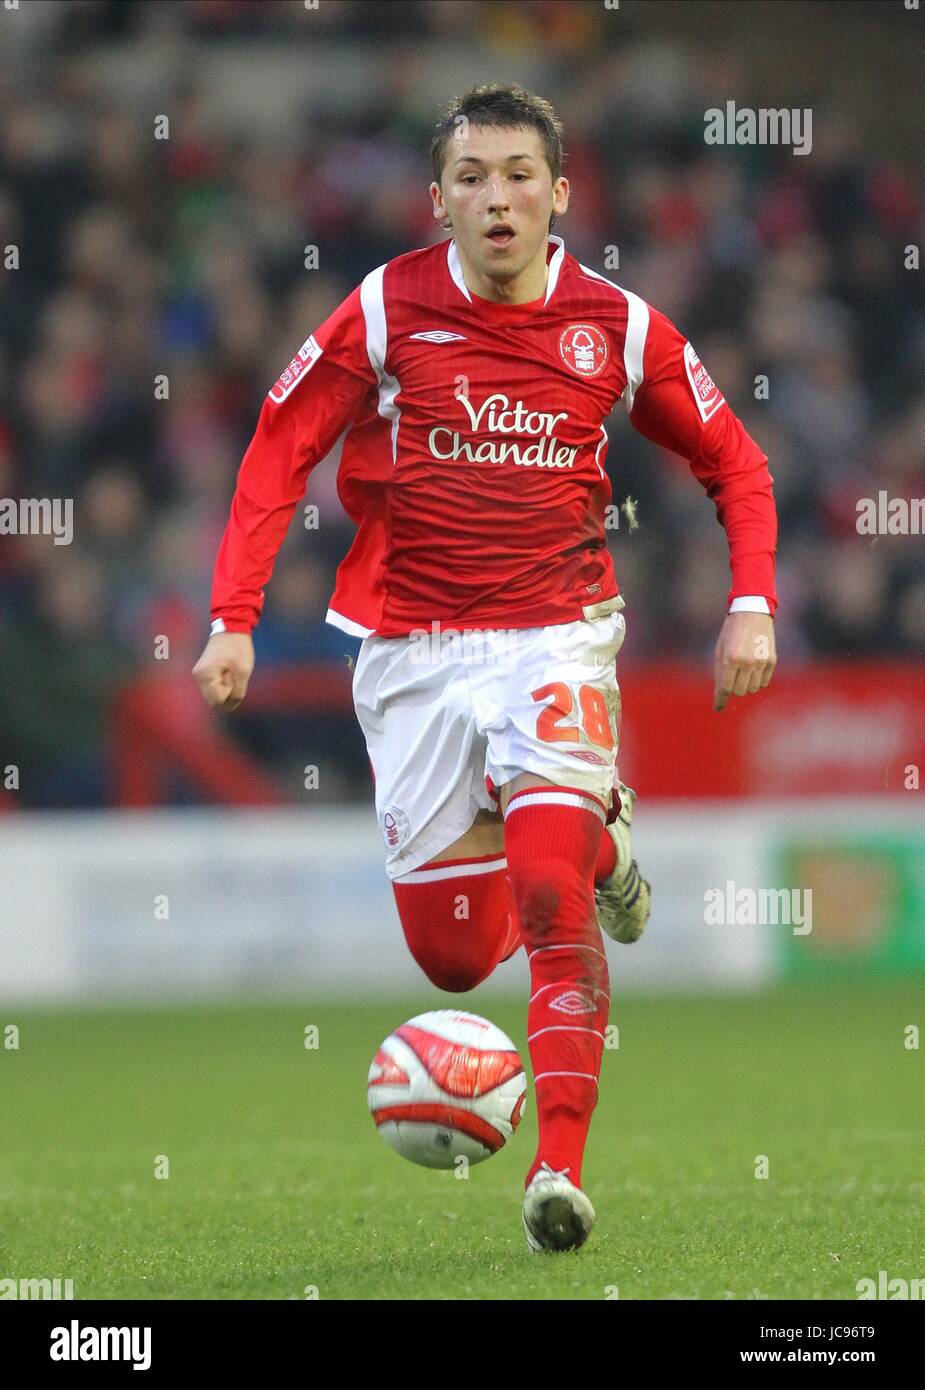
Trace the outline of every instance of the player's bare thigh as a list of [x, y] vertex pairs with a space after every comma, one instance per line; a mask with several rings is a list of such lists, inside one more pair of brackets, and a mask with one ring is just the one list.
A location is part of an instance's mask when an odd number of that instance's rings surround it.
[[[478, 858], [485, 855], [502, 853], [504, 849], [504, 826], [501, 812], [480, 810], [468, 831], [462, 836], [428, 862], [433, 864], [456, 859]], [[502, 787], [500, 792], [502, 807], [506, 808], [510, 796], [526, 787], [553, 785], [549, 780], [530, 774], [521, 774]]]

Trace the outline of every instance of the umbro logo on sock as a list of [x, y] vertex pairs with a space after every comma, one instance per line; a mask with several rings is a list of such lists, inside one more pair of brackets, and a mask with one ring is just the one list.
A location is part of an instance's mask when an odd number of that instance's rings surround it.
[[562, 993], [549, 1003], [548, 1008], [572, 1015], [595, 1012], [595, 1004], [579, 991], [573, 989]]

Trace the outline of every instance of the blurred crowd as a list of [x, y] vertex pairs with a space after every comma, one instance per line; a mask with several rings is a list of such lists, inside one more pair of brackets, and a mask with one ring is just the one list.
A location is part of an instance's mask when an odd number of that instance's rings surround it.
[[[920, 271], [907, 268], [905, 247], [922, 244], [923, 189], [899, 152], [871, 149], [853, 112], [816, 106], [811, 156], [776, 148], [705, 146], [703, 110], [729, 95], [715, 69], [681, 39], [653, 50], [631, 26], [619, 35], [587, 7], [508, 0], [321, 5], [319, 44], [407, 46], [408, 64], [388, 62], [374, 101], [326, 103], [306, 88], [283, 141], [226, 119], [197, 75], [196, 53], [245, 39], [263, 59], [303, 39], [303, 5], [211, 0], [185, 5], [47, 4], [42, 28], [0, 62], [0, 410], [0, 497], [73, 497], [75, 542], [56, 547], [47, 536], [0, 537], [0, 760], [31, 768], [25, 805], [97, 805], [109, 800], [106, 717], [113, 690], [152, 663], [157, 635], [169, 635], [171, 666], [189, 670], [207, 633], [209, 581], [238, 466], [266, 391], [297, 347], [373, 266], [442, 237], [429, 208], [429, 138], [439, 111], [414, 77], [438, 45], [480, 43], [445, 99], [475, 80], [523, 79], [513, 58], [520, 44], [543, 58], [537, 86], [562, 116], [573, 205], [555, 229], [578, 258], [649, 299], [683, 328], [737, 413], [769, 456], [781, 518], [778, 645], [786, 662], [915, 654], [925, 642], [925, 551], [921, 537], [859, 537], [855, 523], [859, 498], [925, 496], [925, 305]], [[607, 464], [617, 502], [633, 497], [640, 525], [611, 533], [616, 572], [628, 606], [623, 671], [650, 657], [709, 662], [728, 591], [727, 551], [711, 505], [682, 462], [662, 455], [615, 415]], [[260, 664], [346, 660], [358, 644], [323, 622], [335, 569], [353, 534], [336, 500], [337, 449], [310, 479], [307, 498], [320, 506], [319, 529], [291, 528], [256, 638]], [[156, 139], [155, 114], [109, 78], [112, 48], [169, 50], [176, 79], [155, 110], [169, 115], [169, 138]], [[351, 773], [339, 790], [366, 789], [358, 731], [338, 734]], [[305, 247], [318, 247], [318, 269], [305, 269]]]

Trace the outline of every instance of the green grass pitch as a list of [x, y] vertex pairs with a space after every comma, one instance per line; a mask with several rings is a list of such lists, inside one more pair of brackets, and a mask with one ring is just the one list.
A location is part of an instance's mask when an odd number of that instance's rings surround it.
[[[314, 1287], [320, 1299], [489, 1299], [792, 1298], [853, 1299], [861, 1277], [925, 1276], [925, 1053], [904, 1046], [907, 1025], [925, 1025], [923, 982], [789, 987], [758, 996], [617, 997], [611, 1017], [620, 1027], [619, 1048], [605, 1052], [601, 1092], [585, 1163], [584, 1184], [597, 1208], [598, 1226], [582, 1252], [534, 1257], [526, 1249], [519, 1216], [523, 1174], [535, 1150], [535, 1110], [531, 1092], [524, 1121], [509, 1147], [462, 1179], [412, 1166], [383, 1145], [365, 1108], [365, 1077], [375, 1047], [393, 1027], [425, 1008], [459, 1005], [484, 1013], [510, 1032], [525, 1058], [525, 1002], [438, 995], [423, 986], [418, 997], [384, 1004], [236, 1005], [56, 1012], [4, 1007], [0, 1023], [20, 1026], [19, 1050], [0, 1049], [0, 1278], [72, 1278], [75, 1298], [302, 1299]], [[319, 1048], [304, 1048], [305, 1025], [319, 1027]], [[154, 1178], [157, 1155], [169, 1158], [169, 1179]], [[757, 1156], [768, 1158], [769, 1177], [755, 1179]]]

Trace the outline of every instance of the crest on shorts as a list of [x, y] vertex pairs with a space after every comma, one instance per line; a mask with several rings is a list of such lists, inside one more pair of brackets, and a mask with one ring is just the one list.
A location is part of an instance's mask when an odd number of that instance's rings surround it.
[[591, 378], [596, 377], [603, 371], [609, 356], [607, 338], [600, 328], [590, 323], [573, 323], [564, 329], [559, 338], [559, 353], [564, 362], [578, 377]]
[[408, 839], [410, 834], [410, 823], [406, 814], [398, 806], [390, 805], [385, 808], [380, 817], [380, 825], [383, 838], [387, 847], [392, 850], [400, 848]]

